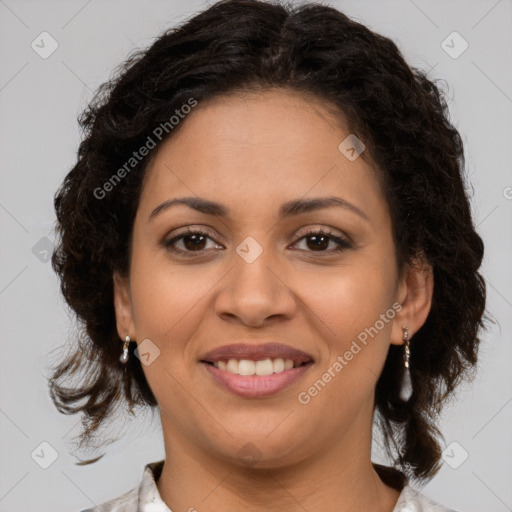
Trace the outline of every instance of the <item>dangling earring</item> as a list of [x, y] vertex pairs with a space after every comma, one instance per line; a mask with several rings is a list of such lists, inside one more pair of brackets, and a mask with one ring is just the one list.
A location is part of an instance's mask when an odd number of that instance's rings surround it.
[[412, 394], [412, 382], [411, 378], [409, 365], [410, 353], [410, 345], [408, 327], [402, 327], [403, 334], [404, 348], [404, 371], [399, 396], [403, 401], [407, 402], [410, 398]]
[[129, 358], [128, 351], [128, 346], [130, 342], [131, 341], [129, 336], [127, 334], [125, 340], [123, 347], [123, 352], [120, 357], [119, 359], [122, 364], [126, 364], [127, 363]]

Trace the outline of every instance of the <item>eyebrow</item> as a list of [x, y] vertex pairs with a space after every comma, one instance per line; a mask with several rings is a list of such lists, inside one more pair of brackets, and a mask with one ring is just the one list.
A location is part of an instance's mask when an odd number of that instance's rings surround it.
[[[298, 215], [334, 206], [345, 208], [355, 213], [369, 222], [369, 219], [365, 212], [351, 203], [339, 197], [330, 196], [326, 197], [294, 200], [282, 204], [279, 210], [279, 218], [280, 220], [286, 217]], [[215, 216], [222, 218], [227, 218], [230, 214], [229, 208], [217, 202], [197, 197], [183, 197], [166, 200], [155, 208], [150, 214], [148, 220], [149, 221], [170, 208], [177, 205], [184, 205], [202, 213]]]

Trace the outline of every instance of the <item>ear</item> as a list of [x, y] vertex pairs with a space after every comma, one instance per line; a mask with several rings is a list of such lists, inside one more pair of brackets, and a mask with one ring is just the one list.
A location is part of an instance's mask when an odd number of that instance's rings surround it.
[[426, 320], [431, 308], [434, 284], [433, 271], [431, 265], [427, 263], [425, 259], [415, 259], [412, 264], [406, 265], [403, 275], [397, 287], [396, 301], [403, 306], [396, 314], [393, 323], [391, 334], [391, 344], [400, 345], [404, 343], [402, 327], [408, 327], [409, 335], [409, 340], [420, 329]]
[[129, 282], [129, 277], [121, 276], [116, 270], [113, 275], [114, 299], [114, 304], [116, 319], [116, 323], [118, 334], [121, 340], [124, 340], [127, 334], [133, 339], [135, 338], [135, 332], [133, 320], [131, 298]]

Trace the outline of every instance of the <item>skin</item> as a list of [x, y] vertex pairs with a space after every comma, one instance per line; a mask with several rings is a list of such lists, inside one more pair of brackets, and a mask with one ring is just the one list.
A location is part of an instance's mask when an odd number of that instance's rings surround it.
[[[291, 91], [273, 89], [214, 98], [195, 107], [171, 138], [161, 146], [148, 168], [134, 225], [129, 276], [114, 275], [117, 328], [122, 340], [127, 334], [139, 344], [147, 338], [161, 350], [157, 359], [142, 368], [160, 407], [166, 454], [165, 464], [157, 485], [162, 498], [174, 512], [192, 509], [223, 512], [249, 510], [314, 511], [392, 511], [400, 493], [382, 482], [371, 465], [371, 434], [375, 390], [390, 344], [402, 344], [402, 327], [407, 326], [411, 338], [424, 323], [430, 310], [433, 286], [432, 269], [426, 265], [406, 268], [400, 280], [397, 273], [389, 209], [372, 168], [362, 157], [350, 162], [337, 147], [351, 133], [324, 102]], [[276, 340], [312, 354], [315, 362], [299, 381], [275, 396], [258, 399], [239, 397], [219, 387], [199, 362], [203, 354], [217, 347], [242, 341], [256, 344]], [[403, 308], [306, 406], [296, 399], [299, 393], [308, 389], [346, 351], [361, 332], [373, 325], [396, 302]], [[341, 197], [364, 212], [367, 220], [350, 209], [334, 206], [278, 220], [278, 208], [288, 200], [330, 196]], [[232, 212], [224, 220], [181, 205], [169, 208], [148, 221], [151, 212], [165, 200], [193, 195], [223, 203]], [[173, 246], [193, 254], [190, 258], [176, 254], [160, 244], [186, 226], [199, 228], [209, 236], [195, 253], [193, 241], [181, 239]], [[350, 240], [352, 246], [337, 252], [334, 240], [319, 249], [303, 232], [323, 228]], [[235, 250], [248, 235], [262, 247], [262, 254], [249, 264]], [[251, 446], [257, 462], [246, 462], [238, 452]]]

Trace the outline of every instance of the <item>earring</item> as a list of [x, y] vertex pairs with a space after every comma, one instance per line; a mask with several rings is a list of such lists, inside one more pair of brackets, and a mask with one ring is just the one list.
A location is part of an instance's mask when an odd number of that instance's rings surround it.
[[412, 382], [410, 372], [410, 367], [409, 363], [410, 355], [410, 345], [408, 327], [402, 327], [403, 334], [404, 348], [404, 371], [399, 396], [403, 401], [407, 402], [410, 398], [412, 394]]
[[122, 364], [126, 364], [127, 363], [129, 358], [128, 351], [128, 346], [130, 342], [131, 341], [129, 336], [127, 334], [126, 336], [123, 347], [123, 352], [120, 357], [119, 359]]

